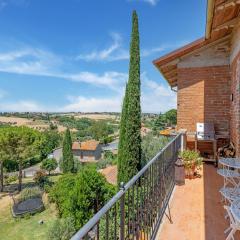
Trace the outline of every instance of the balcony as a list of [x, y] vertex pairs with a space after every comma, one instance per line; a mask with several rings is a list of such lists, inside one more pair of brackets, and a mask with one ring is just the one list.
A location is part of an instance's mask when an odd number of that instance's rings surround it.
[[[72, 240], [87, 239], [121, 239], [133, 239], [146, 240], [151, 239], [166, 240], [222, 240], [227, 238], [223, 231], [229, 226], [229, 221], [225, 219], [225, 212], [219, 191], [220, 187], [224, 184], [221, 176], [217, 175], [216, 168], [210, 164], [204, 164], [199, 177], [191, 180], [186, 180], [186, 184], [182, 186], [176, 186], [174, 180], [174, 164], [177, 158], [178, 152], [184, 145], [184, 139], [183, 135], [179, 134], [161, 151], [135, 176], [126, 184], [121, 186], [120, 191], [81, 229], [72, 238]], [[240, 239], [240, 235], [238, 232], [235, 239]]]
[[[170, 209], [172, 224], [165, 216], [158, 233], [157, 240], [166, 240], [164, 239], [173, 240], [179, 239], [204, 240], [225, 240], [227, 235], [224, 234], [224, 230], [229, 227], [229, 221], [225, 219], [226, 212], [223, 207], [223, 204], [219, 190], [223, 185], [223, 178], [217, 174], [216, 169], [212, 164], [204, 164], [201, 173], [201, 177], [191, 180], [186, 180], [186, 184], [183, 186], [176, 186], [173, 192], [170, 202]], [[235, 233], [235, 239], [240, 239], [240, 233]]]

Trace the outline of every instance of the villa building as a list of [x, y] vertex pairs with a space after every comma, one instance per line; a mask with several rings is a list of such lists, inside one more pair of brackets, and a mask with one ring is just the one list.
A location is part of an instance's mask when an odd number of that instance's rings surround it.
[[75, 142], [72, 144], [72, 148], [73, 154], [74, 156], [79, 158], [81, 162], [93, 162], [100, 159], [101, 157], [101, 152], [102, 150], [99, 141], [93, 140], [87, 140], [89, 141], [81, 142]]
[[[214, 125], [217, 143], [218, 147], [230, 141], [235, 145], [237, 156], [240, 156], [240, 53], [240, 22], [239, 18], [240, 0], [208, 0], [207, 13], [207, 19], [205, 36], [185, 46], [155, 60], [153, 62], [168, 82], [172, 89], [177, 92], [177, 130], [185, 129], [189, 132], [196, 132], [196, 123], [210, 123]], [[208, 143], [202, 143], [200, 150], [205, 151], [208, 147]], [[187, 145], [191, 148], [191, 142], [189, 136]]]
[[[177, 92], [177, 126], [178, 134], [126, 184], [122, 184], [118, 193], [83, 227], [75, 234], [72, 240], [87, 239], [91, 237], [95, 239], [123, 239], [174, 240], [178, 239], [205, 240], [217, 240], [232, 239], [240, 239], [240, 207], [229, 200], [222, 201], [226, 180], [232, 176], [238, 178], [237, 183], [231, 179], [234, 187], [239, 186], [239, 164], [235, 159], [223, 158], [219, 159], [219, 170], [211, 164], [203, 164], [202, 169], [193, 179], [187, 179], [180, 185], [176, 185], [175, 178], [179, 177], [178, 172], [184, 178], [184, 170], [181, 164], [176, 164], [179, 152], [186, 148], [186, 143], [189, 148], [195, 147], [203, 153], [210, 151], [216, 152], [216, 148], [232, 141], [236, 151], [236, 155], [240, 158], [240, 16], [240, 0], [208, 0], [207, 11], [207, 19], [205, 36], [158, 59], [153, 62], [168, 82], [172, 89]], [[227, 219], [225, 209], [232, 212]], [[227, 170], [230, 166], [234, 166], [235, 171]], [[234, 190], [230, 195], [234, 193], [236, 198], [239, 192]], [[212, 142], [215, 147], [211, 149]], [[187, 144], [185, 136], [187, 132]], [[221, 167], [225, 165], [225, 170]]]

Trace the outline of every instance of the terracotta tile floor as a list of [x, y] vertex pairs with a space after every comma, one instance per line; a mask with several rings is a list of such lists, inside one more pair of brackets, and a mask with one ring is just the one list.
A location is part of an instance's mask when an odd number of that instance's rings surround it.
[[[223, 204], [221, 202], [221, 197], [218, 191], [223, 184], [223, 180], [221, 176], [217, 175], [215, 166], [209, 164], [204, 164], [203, 169], [201, 173], [202, 177], [191, 180], [186, 180], [186, 184], [183, 186], [176, 186], [172, 198], [170, 205], [171, 214], [173, 223], [171, 224], [165, 217], [159, 231], [157, 239], [160, 240], [225, 240], [224, 230], [229, 226], [228, 220], [224, 219], [225, 212], [223, 208]], [[240, 235], [238, 232], [235, 236], [235, 240], [240, 240]]]

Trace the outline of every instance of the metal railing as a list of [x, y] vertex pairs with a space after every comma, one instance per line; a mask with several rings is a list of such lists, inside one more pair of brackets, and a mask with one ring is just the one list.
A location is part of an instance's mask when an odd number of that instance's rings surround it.
[[181, 147], [181, 134], [179, 134], [171, 141], [140, 171], [125, 185], [122, 184], [119, 192], [98, 212], [73, 236], [71, 240], [89, 239], [106, 240], [142, 239], [146, 240], [155, 238], [163, 216], [166, 210], [174, 185], [174, 164], [177, 159], [178, 152]]

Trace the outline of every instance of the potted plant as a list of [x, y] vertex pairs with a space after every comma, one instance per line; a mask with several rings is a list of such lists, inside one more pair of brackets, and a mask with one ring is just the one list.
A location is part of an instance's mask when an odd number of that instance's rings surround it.
[[193, 178], [196, 171], [197, 170], [199, 170], [201, 165], [202, 165], [202, 159], [199, 153], [199, 152], [191, 150], [185, 150], [181, 152], [180, 151], [179, 157], [183, 160], [185, 171], [185, 176], [191, 179]]

